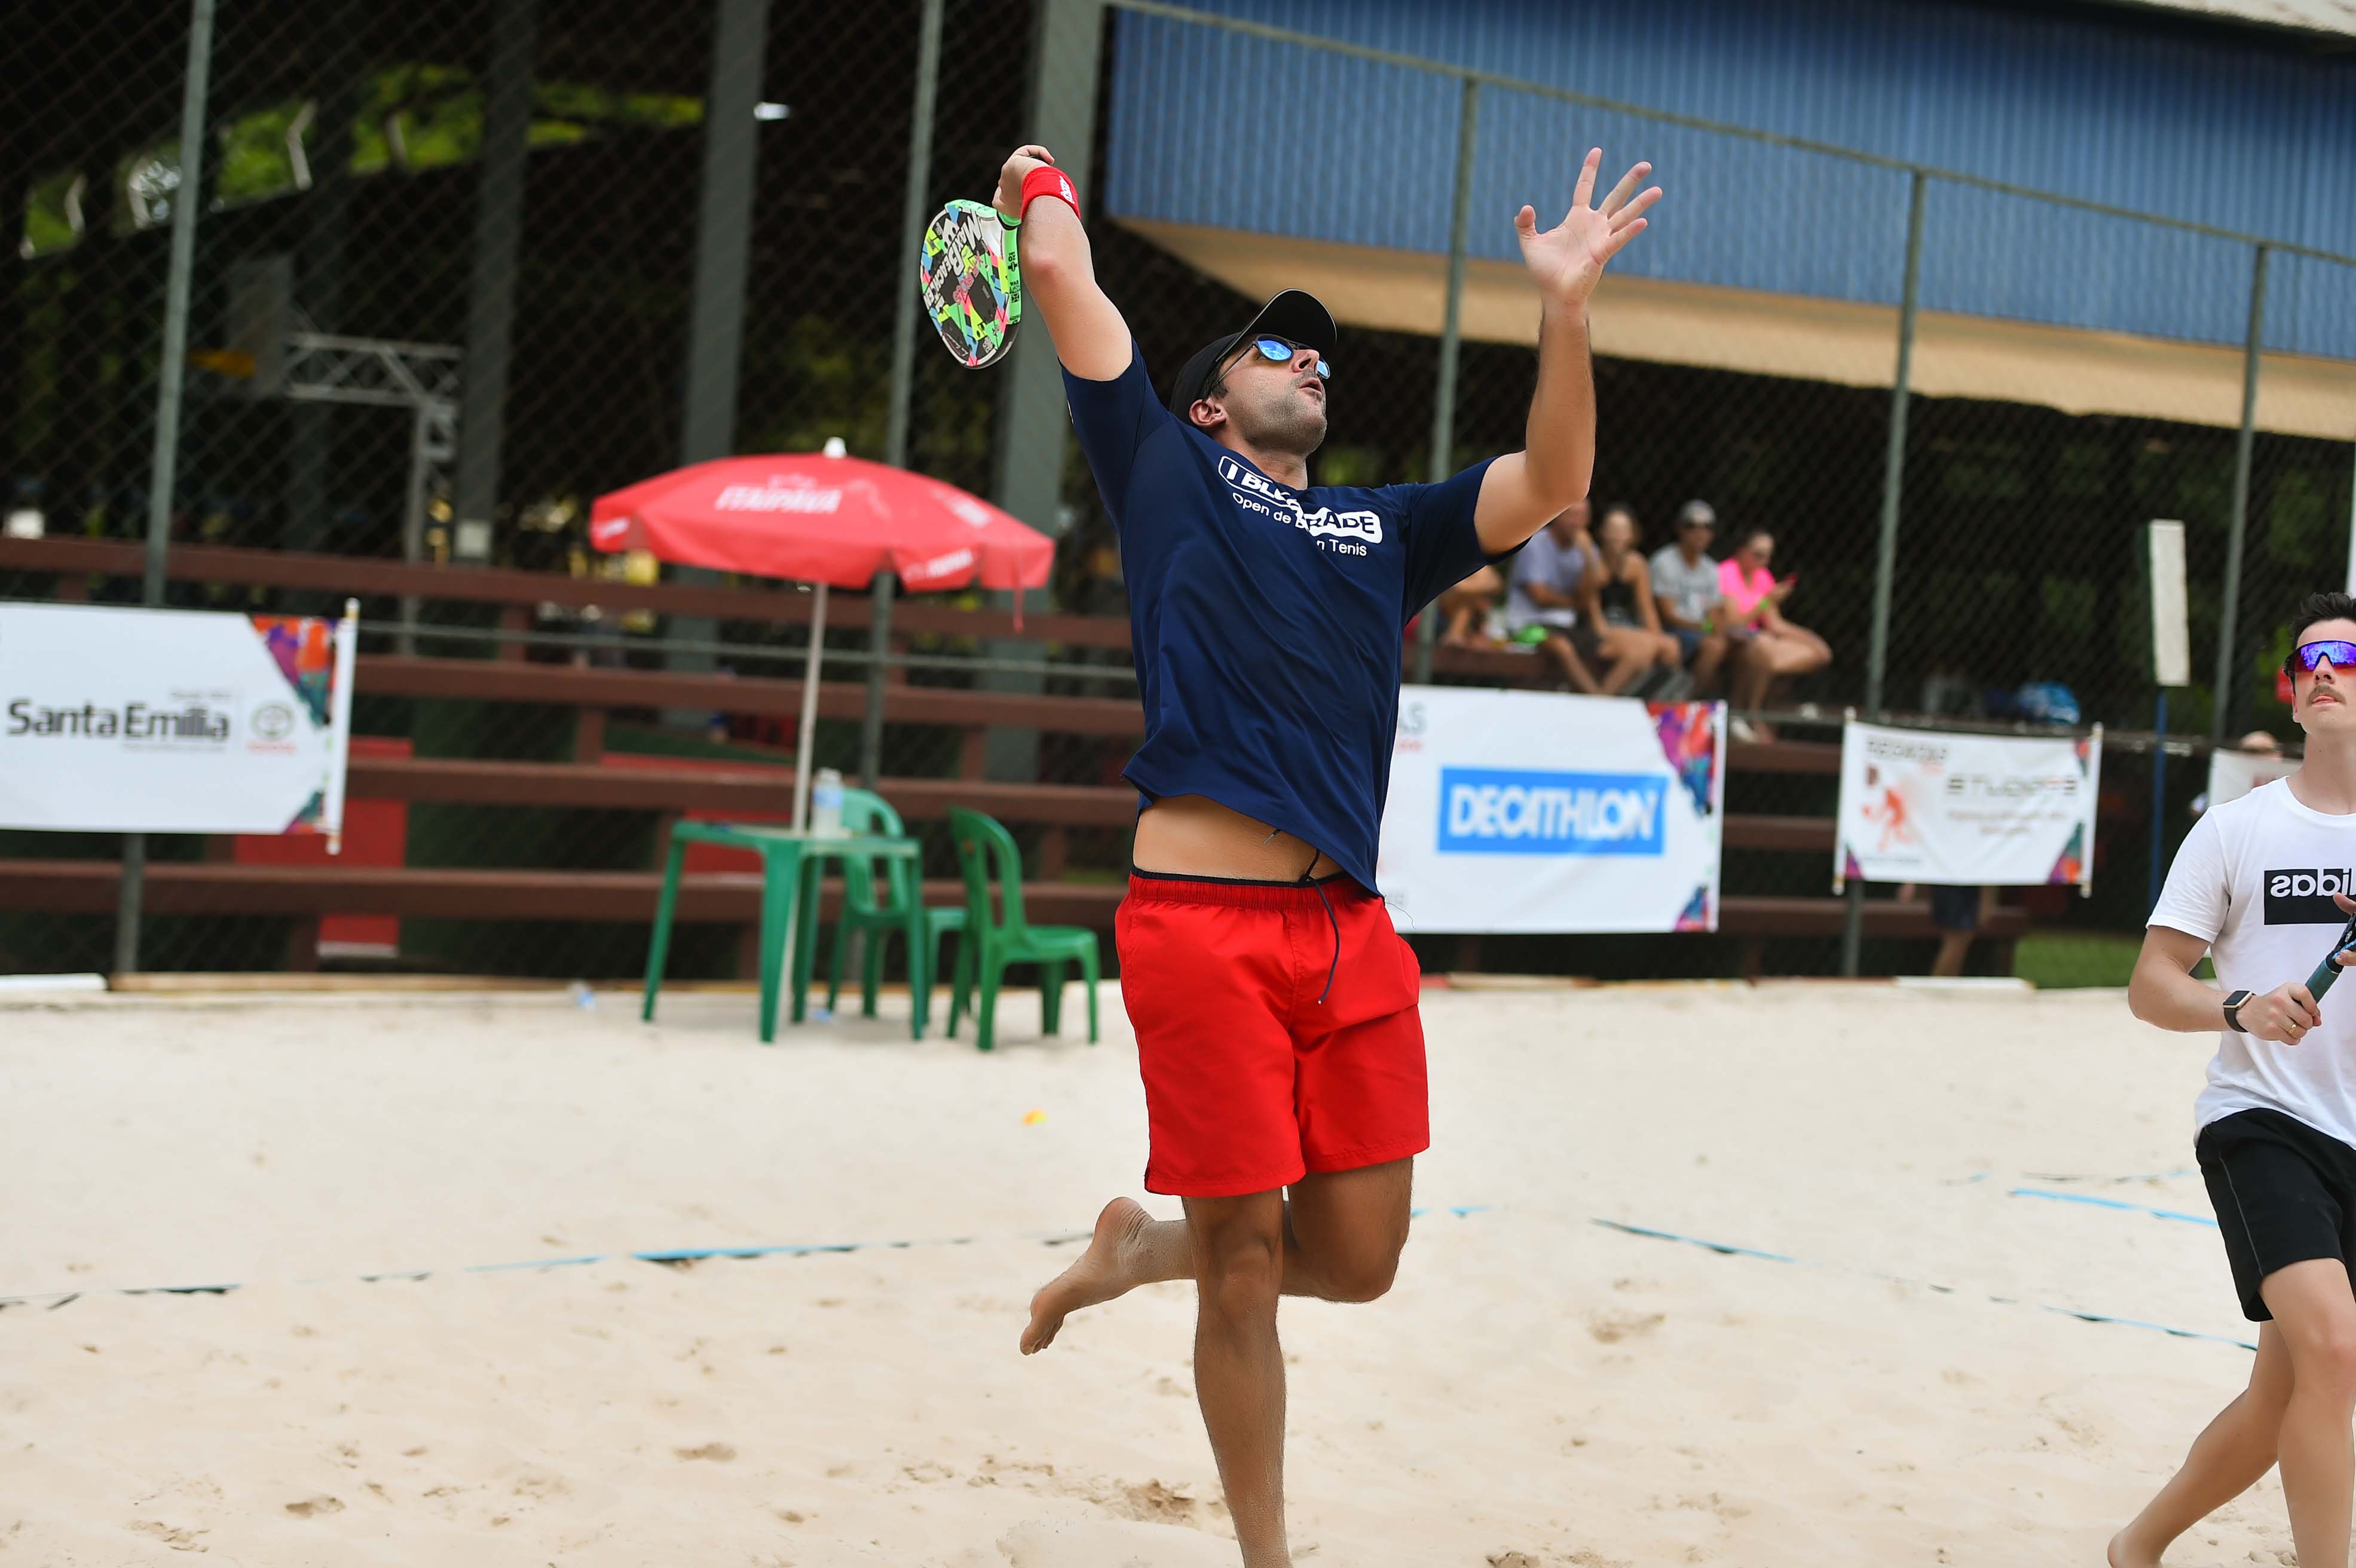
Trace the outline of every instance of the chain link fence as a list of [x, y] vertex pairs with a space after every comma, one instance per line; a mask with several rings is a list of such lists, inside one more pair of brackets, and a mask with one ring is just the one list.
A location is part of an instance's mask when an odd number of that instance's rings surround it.
[[[1831, 655], [1732, 695], [1785, 741], [1827, 740], [1847, 707], [1957, 722], [2108, 725], [2098, 897], [2041, 916], [2130, 931], [2142, 914], [2154, 723], [2142, 529], [2154, 517], [2187, 524], [2197, 682], [2171, 698], [2179, 737], [2295, 732], [2274, 690], [2291, 603], [2344, 578], [2355, 470], [2343, 391], [2356, 347], [2356, 270], [2339, 259], [2126, 214], [1158, 5], [903, 0], [851, 10], [785, 0], [276, 4], [217, 0], [195, 178], [179, 136], [191, 55], [187, 9], [104, 5], [28, 23], [8, 85], [5, 408], [9, 490], [0, 597], [142, 601], [135, 565], [63, 572], [7, 551], [18, 540], [149, 541], [175, 205], [194, 204], [184, 380], [160, 527], [171, 560], [159, 602], [193, 608], [329, 613], [357, 592], [370, 656], [797, 678], [809, 623], [793, 585], [741, 581], [745, 610], [723, 615], [598, 603], [580, 584], [645, 584], [659, 570], [590, 549], [585, 517], [595, 495], [704, 455], [845, 445], [990, 495], [1060, 534], [1049, 610], [1117, 629], [1127, 612], [1119, 557], [1035, 333], [1010, 364], [978, 376], [894, 335], [912, 282], [903, 209], [987, 195], [1011, 146], [1043, 138], [1082, 176], [1097, 265], [1159, 382], [1286, 282], [1328, 293], [1345, 315], [1321, 483], [1414, 480], [1522, 445], [1537, 334], [1509, 225], [1522, 200], [1557, 217], [1585, 145], [1651, 161], [1670, 195], [1595, 302], [1601, 504], [1623, 503], [1649, 555], [1691, 499], [1716, 509], [1715, 555], [1751, 547], [1794, 586], [1783, 606]], [[790, 722], [776, 713], [404, 696], [362, 682], [355, 726], [369, 756], [489, 763], [790, 768]], [[643, 961], [642, 923], [411, 917], [327, 931], [282, 915], [157, 913], [144, 923], [145, 966], [272, 969], [319, 937], [351, 961], [544, 975], [626, 976]], [[888, 653], [892, 686], [1129, 700], [1134, 677], [1119, 632], [1015, 641], [902, 605], [889, 649], [874, 644], [864, 598], [845, 594], [826, 657], [851, 683]], [[656, 864], [663, 811], [421, 798], [392, 803], [372, 853], [402, 867], [644, 873]], [[981, 753], [957, 726], [829, 715], [818, 726], [816, 763], [900, 780], [972, 778], [1117, 789], [1127, 738], [992, 728]], [[261, 572], [246, 552], [533, 573], [567, 589], [509, 603]], [[108, 968], [117, 922], [103, 910], [0, 910], [0, 970]], [[1052, 821], [1014, 825], [1034, 871], [1060, 881], [1118, 880], [1125, 828]], [[1729, 853], [1728, 893], [1823, 893], [1815, 856]], [[1736, 812], [1828, 815], [1828, 781], [1783, 773], [1735, 780]], [[115, 860], [114, 836], [0, 834], [0, 859]], [[680, 973], [738, 973], [734, 933], [682, 928]], [[246, 839], [154, 839], [155, 860], [238, 861], [272, 853]], [[2203, 761], [2179, 744], [2158, 833], [2171, 850]], [[1503, 668], [1440, 653], [1432, 679], [1495, 679]], [[1274, 138], [1307, 150], [1279, 181], [1253, 180]], [[2145, 314], [2090, 333], [2084, 306], [2116, 298]], [[2061, 293], [2035, 257], [2082, 255]], [[1801, 240], [1827, 224], [1841, 236], [1837, 264]], [[1183, 143], [1183, 179], [1141, 147]], [[1763, 224], [1743, 197], [1783, 193]]]

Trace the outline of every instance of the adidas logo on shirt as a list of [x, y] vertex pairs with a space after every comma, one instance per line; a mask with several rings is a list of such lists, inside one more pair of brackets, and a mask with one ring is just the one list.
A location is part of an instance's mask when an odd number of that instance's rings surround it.
[[2264, 875], [2265, 923], [2269, 925], [2294, 924], [2343, 924], [2347, 919], [2333, 900], [2334, 893], [2346, 893], [2356, 898], [2356, 869], [2311, 868], [2308, 869], [2268, 869]]

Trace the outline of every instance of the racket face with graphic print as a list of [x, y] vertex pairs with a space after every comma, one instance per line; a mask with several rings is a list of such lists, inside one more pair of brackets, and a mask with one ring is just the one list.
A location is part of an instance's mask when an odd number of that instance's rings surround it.
[[946, 348], [967, 368], [980, 368], [996, 363], [1010, 348], [1022, 316], [1022, 296], [1015, 230], [1007, 227], [992, 206], [960, 198], [948, 203], [926, 229], [919, 261], [919, 295]]

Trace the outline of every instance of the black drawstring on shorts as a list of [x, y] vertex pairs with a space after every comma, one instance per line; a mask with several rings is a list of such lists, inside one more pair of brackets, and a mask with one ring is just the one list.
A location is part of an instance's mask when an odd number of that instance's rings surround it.
[[1317, 892], [1328, 916], [1333, 936], [1333, 956], [1329, 964], [1329, 974], [1325, 987], [1318, 999], [1318, 1005], [1323, 1005], [1329, 996], [1338, 969], [1339, 949], [1338, 919], [1322, 880], [1312, 880], [1318, 852], [1312, 849], [1312, 865], [1302, 872], [1301, 884], [1312, 886]]

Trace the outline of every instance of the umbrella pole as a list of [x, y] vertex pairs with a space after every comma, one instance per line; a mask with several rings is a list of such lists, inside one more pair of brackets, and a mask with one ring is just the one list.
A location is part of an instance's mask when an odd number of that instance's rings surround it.
[[826, 581], [816, 584], [814, 607], [805, 671], [797, 752], [793, 827], [798, 832], [807, 829], [811, 772], [811, 758], [829, 591]]

